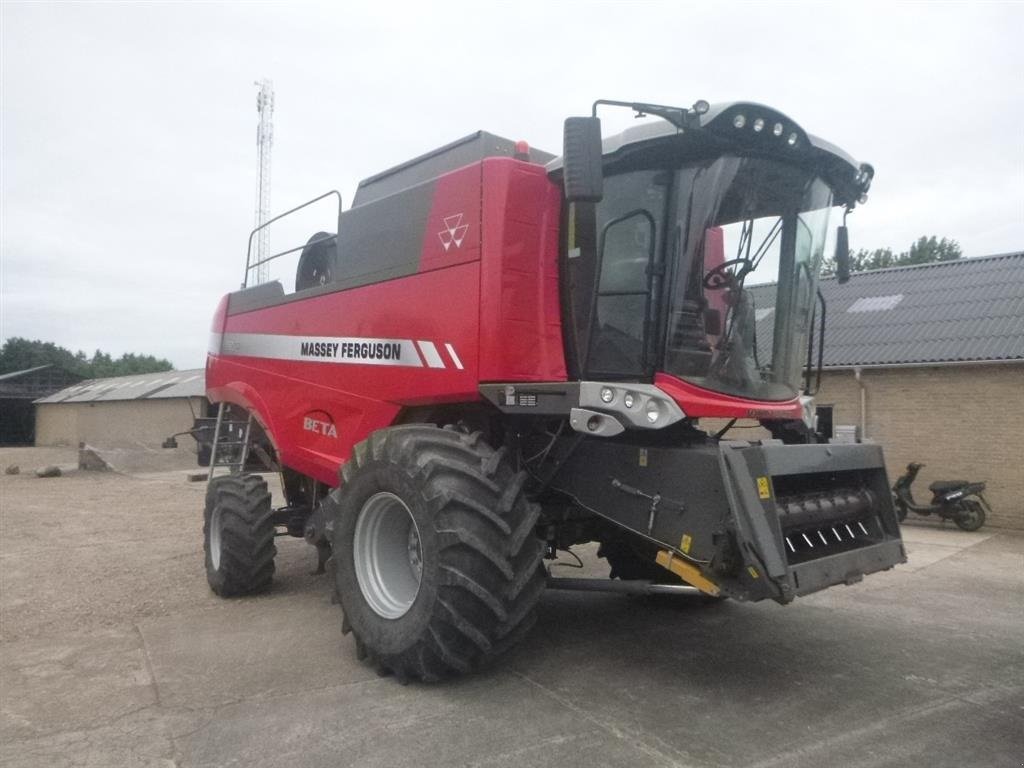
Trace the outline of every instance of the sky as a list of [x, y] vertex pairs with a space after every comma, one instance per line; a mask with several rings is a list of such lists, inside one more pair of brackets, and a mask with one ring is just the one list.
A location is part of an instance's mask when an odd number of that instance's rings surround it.
[[[271, 78], [276, 89], [271, 211], [280, 212], [330, 189], [339, 189], [347, 209], [359, 180], [480, 128], [558, 153], [564, 117], [588, 113], [593, 99], [604, 98], [682, 105], [747, 100], [768, 104], [877, 169], [869, 201], [849, 216], [851, 247], [905, 249], [922, 234], [959, 240], [966, 257], [1024, 250], [1024, 3], [731, 3], [727, 2], [303, 3], [22, 3], [2, 0], [0, 18], [0, 335], [45, 339], [74, 350], [154, 354], [182, 369], [203, 366], [212, 314], [220, 297], [240, 285], [256, 202], [256, 79]], [[296, 246], [318, 229], [333, 229], [334, 211], [322, 205], [271, 233], [271, 250]], [[604, 119], [605, 136], [629, 126], [628, 114]]]

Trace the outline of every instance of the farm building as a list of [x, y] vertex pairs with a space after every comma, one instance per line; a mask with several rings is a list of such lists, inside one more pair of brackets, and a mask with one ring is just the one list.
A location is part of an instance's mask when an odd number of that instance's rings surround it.
[[[892, 482], [912, 460], [926, 464], [913, 488], [918, 498], [928, 499], [927, 485], [936, 480], [965, 479], [987, 481], [986, 497], [993, 509], [992, 525], [1024, 529], [1024, 252], [857, 273], [844, 286], [829, 278], [819, 282], [828, 309], [822, 383], [816, 398], [820, 428], [828, 434], [840, 425], [855, 426], [861, 435], [882, 444]], [[759, 345], [770, 340], [772, 308], [757, 303]], [[735, 431], [729, 436], [754, 438], [754, 431]]]
[[38, 399], [47, 396], [82, 380], [82, 376], [57, 365], [48, 364], [0, 375], [0, 445], [31, 445], [34, 441], [34, 429], [35, 423], [33, 402]]
[[81, 442], [103, 447], [138, 446], [158, 447], [169, 435], [192, 428], [193, 416], [206, 416], [204, 369], [196, 369], [84, 381], [36, 401], [35, 443], [40, 446], [77, 445]]

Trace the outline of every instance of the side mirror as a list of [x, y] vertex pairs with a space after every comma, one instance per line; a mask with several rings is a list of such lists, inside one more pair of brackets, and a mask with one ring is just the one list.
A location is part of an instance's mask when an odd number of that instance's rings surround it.
[[848, 228], [844, 225], [837, 227], [836, 240], [835, 259], [837, 283], [844, 284], [848, 282], [850, 278], [850, 257], [848, 235]]
[[566, 199], [570, 202], [599, 202], [603, 197], [601, 125], [600, 119], [596, 117], [570, 117], [565, 120], [563, 150], [563, 174]]

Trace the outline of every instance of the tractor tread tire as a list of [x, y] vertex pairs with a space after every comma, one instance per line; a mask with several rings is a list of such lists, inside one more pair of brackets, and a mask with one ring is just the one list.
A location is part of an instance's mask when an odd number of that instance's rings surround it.
[[[271, 498], [266, 481], [258, 475], [238, 474], [213, 479], [207, 489], [204, 519], [204, 550], [207, 576], [211, 589], [223, 598], [258, 593], [270, 587], [275, 570], [275, 528], [272, 517]], [[215, 511], [219, 507], [221, 553], [219, 567], [214, 568], [211, 556], [211, 527]]]
[[[342, 484], [332, 495], [337, 506], [333, 550], [336, 596], [344, 611], [343, 629], [354, 633], [358, 658], [366, 658], [383, 674], [394, 674], [400, 682], [415, 680], [431, 682], [480, 669], [513, 645], [535, 622], [535, 608], [546, 583], [541, 563], [545, 544], [534, 534], [541, 508], [524, 496], [525, 472], [514, 472], [501, 449], [495, 450], [477, 433], [468, 434], [455, 429], [416, 424], [381, 429], [357, 445], [341, 472]], [[395, 622], [375, 615], [366, 603], [355, 575], [351, 535], [364, 499], [384, 489], [398, 494], [398, 488], [387, 487], [387, 478], [407, 489], [403, 502], [418, 510], [417, 526], [431, 525], [432, 552], [425, 549], [422, 581], [414, 605]], [[426, 566], [432, 556], [437, 566]]]

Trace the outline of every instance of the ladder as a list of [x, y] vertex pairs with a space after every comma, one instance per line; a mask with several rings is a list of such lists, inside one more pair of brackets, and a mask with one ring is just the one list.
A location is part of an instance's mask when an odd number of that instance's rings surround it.
[[[253, 415], [249, 412], [245, 420], [234, 420], [226, 418], [228, 404], [223, 402], [219, 406], [211, 451], [208, 476], [208, 485], [217, 476], [242, 473], [248, 457], [252, 429]], [[218, 474], [218, 469], [225, 470]]]

